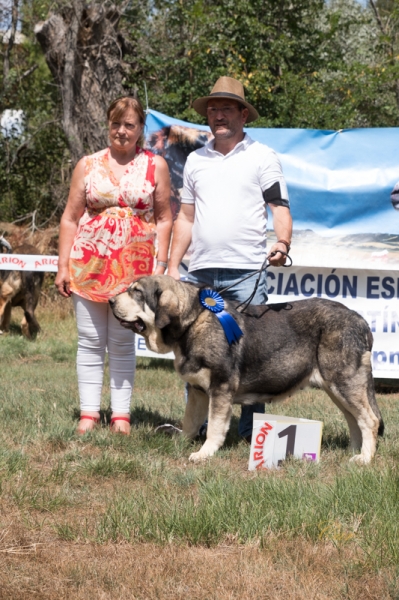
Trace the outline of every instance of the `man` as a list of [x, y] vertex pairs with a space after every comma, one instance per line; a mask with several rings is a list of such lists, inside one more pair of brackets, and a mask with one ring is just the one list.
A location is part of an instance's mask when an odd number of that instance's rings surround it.
[[[188, 280], [198, 284], [203, 283], [218, 291], [240, 280], [261, 267], [266, 256], [266, 243], [267, 205], [273, 214], [273, 226], [278, 242], [271, 247], [270, 264], [275, 266], [284, 265], [286, 258], [281, 252], [289, 252], [292, 232], [292, 224], [287, 189], [277, 154], [266, 146], [252, 140], [244, 131], [244, 125], [257, 119], [259, 115], [253, 106], [245, 101], [244, 90], [240, 82], [229, 77], [220, 77], [209, 95], [193, 101], [193, 108], [202, 116], [206, 116], [214, 138], [202, 148], [190, 154], [185, 165], [181, 201], [181, 208], [175, 224], [168, 268], [168, 274], [176, 279], [180, 278], [179, 265], [192, 241], [193, 252], [190, 261]], [[239, 426], [239, 434], [250, 442], [253, 423], [253, 412], [264, 412], [264, 404], [255, 404], [251, 406], [243, 406]], [[251, 294], [256, 280], [255, 276], [238, 284], [223, 294], [224, 298], [244, 302]], [[264, 304], [267, 300], [266, 272], [263, 272], [257, 292], [252, 302], [256, 304]]]

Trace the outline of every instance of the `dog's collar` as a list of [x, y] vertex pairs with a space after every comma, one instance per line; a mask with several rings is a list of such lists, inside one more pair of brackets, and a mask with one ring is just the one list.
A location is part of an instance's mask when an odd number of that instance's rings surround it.
[[238, 342], [243, 333], [233, 317], [228, 312], [224, 310], [224, 300], [216, 291], [209, 288], [200, 290], [199, 295], [200, 302], [203, 307], [216, 315], [222, 326], [228, 342], [230, 346], [234, 342]]

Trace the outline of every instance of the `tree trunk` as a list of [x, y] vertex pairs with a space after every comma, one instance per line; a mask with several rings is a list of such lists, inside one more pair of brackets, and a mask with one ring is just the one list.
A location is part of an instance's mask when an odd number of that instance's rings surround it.
[[124, 52], [129, 50], [123, 36], [117, 29], [121, 15], [119, 7], [96, 4], [87, 4], [82, 0], [72, 0], [68, 7], [62, 7], [45, 21], [38, 24], [35, 28], [35, 33], [45, 55], [47, 63], [57, 84], [60, 88], [63, 111], [62, 124], [69, 145], [73, 166], [86, 153], [93, 153], [105, 147], [108, 141], [107, 130], [106, 109], [113, 99], [124, 94], [123, 82], [128, 66], [123, 60]]

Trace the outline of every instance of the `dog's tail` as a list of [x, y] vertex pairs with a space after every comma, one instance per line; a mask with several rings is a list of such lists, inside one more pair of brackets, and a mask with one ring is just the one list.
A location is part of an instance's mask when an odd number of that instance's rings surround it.
[[[371, 374], [369, 381], [367, 393], [370, 405], [374, 413], [379, 420], [378, 436], [383, 436], [385, 427], [375, 396], [375, 391], [374, 380]], [[371, 354], [373, 343], [373, 336], [371, 331], [368, 326], [367, 337], [368, 349]]]
[[[7, 242], [3, 236], [0, 236], [0, 245], [1, 249], [3, 246], [6, 250], [6, 253], [12, 253], [12, 248], [8, 241]], [[2, 253], [2, 250], [1, 251]]]
[[377, 400], [375, 399], [374, 382], [373, 383], [373, 388], [372, 393], [368, 395], [369, 397], [369, 404], [370, 402], [371, 409], [377, 418], [379, 422], [378, 429], [378, 434], [381, 438], [384, 434], [385, 427], [380, 410], [378, 407]]
[[368, 395], [369, 403], [374, 413], [379, 421], [378, 436], [383, 436], [385, 427], [383, 419], [376, 400], [375, 395], [374, 381], [371, 375], [367, 391]]

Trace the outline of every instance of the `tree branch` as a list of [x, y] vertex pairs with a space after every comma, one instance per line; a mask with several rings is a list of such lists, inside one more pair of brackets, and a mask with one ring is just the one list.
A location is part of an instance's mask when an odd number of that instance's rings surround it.
[[12, 49], [14, 44], [17, 25], [18, 17], [18, 0], [13, 0], [12, 10], [11, 17], [11, 26], [10, 33], [7, 45], [4, 54], [3, 67], [4, 89], [7, 85], [7, 81], [10, 69], [10, 58]]
[[386, 35], [386, 31], [380, 15], [377, 7], [374, 0], [369, 0], [371, 6], [375, 15], [376, 19], [381, 31], [384, 35]]
[[28, 69], [20, 76], [20, 81], [21, 81], [33, 73], [38, 67], [38, 66], [39, 65], [35, 64]]

